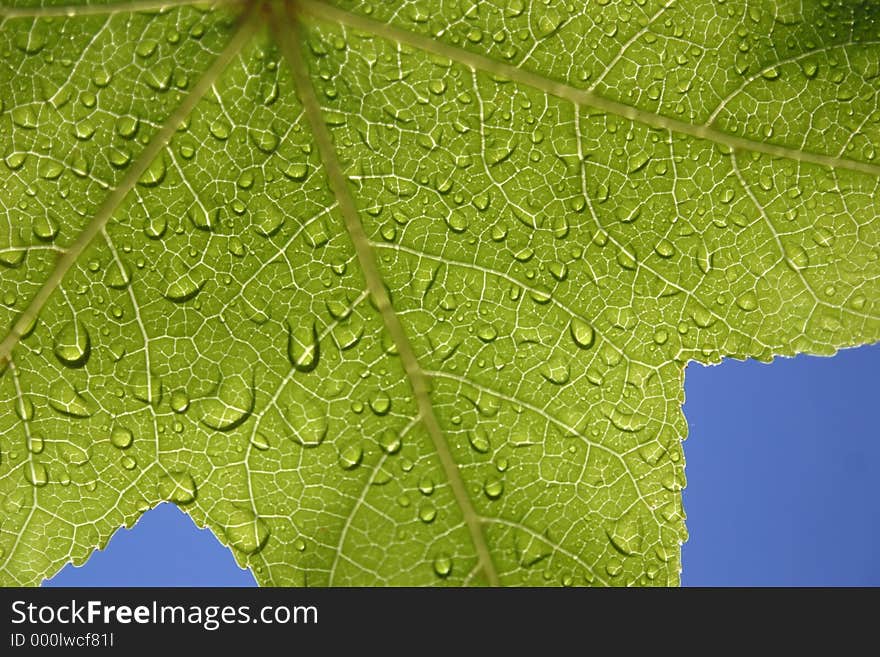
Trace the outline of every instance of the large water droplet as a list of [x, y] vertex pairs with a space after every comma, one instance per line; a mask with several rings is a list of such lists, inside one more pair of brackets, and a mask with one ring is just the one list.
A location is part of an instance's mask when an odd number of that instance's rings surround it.
[[43, 487], [49, 482], [49, 476], [46, 466], [31, 459], [25, 466], [24, 470], [27, 481], [36, 487]]
[[146, 187], [154, 187], [160, 185], [164, 179], [166, 174], [166, 167], [163, 155], [159, 154], [151, 163], [140, 177], [138, 183]]
[[359, 466], [363, 458], [363, 448], [358, 444], [353, 444], [345, 448], [340, 452], [339, 459], [340, 466], [345, 470], [353, 470]]
[[46, 242], [51, 242], [56, 238], [59, 232], [59, 228], [57, 224], [52, 218], [45, 214], [40, 214], [34, 219], [33, 228], [34, 235], [40, 240]]
[[298, 371], [309, 373], [316, 368], [319, 360], [320, 348], [317, 327], [314, 321], [297, 324], [296, 326], [288, 322], [288, 356], [291, 363]]
[[433, 569], [436, 575], [441, 578], [446, 578], [451, 574], [453, 565], [452, 559], [445, 553], [436, 556], [433, 562]]
[[178, 504], [185, 504], [195, 501], [197, 494], [197, 487], [193, 478], [189, 473], [172, 471], [161, 476], [158, 482], [158, 491], [161, 498]]
[[491, 442], [489, 434], [487, 430], [481, 427], [475, 429], [468, 432], [468, 437], [471, 447], [477, 452], [481, 454], [487, 453], [491, 447]]
[[324, 410], [316, 404], [308, 404], [303, 407], [299, 405], [291, 406], [288, 417], [294, 431], [292, 438], [301, 445], [308, 448], [319, 446], [327, 436], [329, 425], [328, 419]]
[[174, 278], [168, 287], [164, 295], [166, 299], [176, 303], [183, 303], [192, 299], [200, 292], [205, 283], [204, 279], [196, 278], [195, 272], [189, 272]]
[[387, 393], [383, 391], [378, 391], [369, 401], [370, 408], [375, 414], [380, 416], [387, 415], [391, 408], [391, 399]]
[[567, 358], [560, 355], [554, 355], [546, 362], [541, 366], [540, 371], [541, 375], [548, 381], [557, 385], [562, 385], [568, 382], [570, 377], [570, 371]]
[[251, 383], [241, 374], [222, 378], [215, 397], [199, 400], [199, 408], [201, 412], [201, 421], [205, 426], [220, 431], [229, 431], [239, 426], [247, 420], [254, 408], [255, 398]]
[[76, 368], [84, 366], [88, 360], [91, 352], [91, 341], [89, 333], [80, 321], [74, 320], [66, 323], [55, 337], [54, 352], [59, 361], [67, 367]]
[[264, 547], [270, 537], [270, 530], [267, 523], [250, 509], [227, 502], [220, 502], [215, 511], [216, 515], [221, 518], [224, 535], [233, 549], [248, 555], [257, 553]]
[[91, 416], [94, 412], [91, 403], [86, 399], [68, 382], [64, 380], [57, 380], [51, 384], [49, 391], [49, 403], [51, 407], [60, 413], [69, 417], [76, 418], [86, 418]]
[[750, 290], [745, 292], [736, 299], [736, 304], [742, 311], [753, 311], [757, 309], [758, 303], [757, 295], [754, 291]]
[[496, 477], [490, 477], [485, 480], [483, 490], [486, 496], [491, 500], [496, 500], [503, 494], [504, 486], [503, 479]]
[[107, 269], [105, 274], [104, 281], [106, 285], [114, 289], [125, 289], [131, 282], [131, 269], [125, 262], [120, 260], [111, 264]]
[[595, 338], [595, 332], [591, 325], [584, 321], [578, 318], [573, 318], [570, 325], [570, 333], [575, 343], [582, 348], [589, 348], [594, 344]]
[[399, 435], [395, 430], [387, 429], [382, 432], [379, 438], [379, 443], [384, 452], [388, 454], [393, 454], [399, 451], [402, 445], [402, 441]]
[[122, 426], [118, 426], [112, 430], [110, 438], [112, 445], [120, 449], [126, 449], [131, 446], [133, 439], [133, 434], [131, 430]]

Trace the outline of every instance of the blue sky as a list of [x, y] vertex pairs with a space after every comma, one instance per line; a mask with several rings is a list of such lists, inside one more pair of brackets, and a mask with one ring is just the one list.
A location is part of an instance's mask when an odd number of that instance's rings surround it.
[[[685, 412], [691, 432], [685, 444], [688, 483], [684, 497], [691, 539], [683, 548], [683, 584], [693, 586], [880, 585], [880, 490], [880, 433], [873, 415], [878, 402], [877, 376], [880, 371], [880, 345], [841, 352], [833, 358], [801, 357], [766, 363], [728, 361], [717, 367], [690, 366], [687, 371]], [[133, 530], [117, 532], [106, 550], [95, 554], [82, 568], [65, 567], [48, 585], [85, 586], [254, 586], [253, 576], [237, 567], [230, 553], [205, 530], [200, 530], [173, 505], [163, 505], [145, 515]]]

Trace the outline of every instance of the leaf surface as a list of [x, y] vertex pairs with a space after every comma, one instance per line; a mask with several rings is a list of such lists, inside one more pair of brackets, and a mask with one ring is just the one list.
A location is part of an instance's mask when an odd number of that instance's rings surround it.
[[871, 2], [484, 2], [390, 2], [60, 3], [14, 0], [0, 9], [0, 150], [6, 174], [0, 204], [0, 583], [32, 585], [105, 545], [114, 531], [165, 500], [177, 504], [218, 536], [264, 585], [678, 584], [684, 527], [683, 380], [686, 363], [833, 351], [880, 339], [880, 163], [880, 24]]

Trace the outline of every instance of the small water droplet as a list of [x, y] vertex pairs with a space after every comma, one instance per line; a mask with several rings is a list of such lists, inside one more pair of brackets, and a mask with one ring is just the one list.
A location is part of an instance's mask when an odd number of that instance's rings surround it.
[[261, 432], [256, 432], [251, 436], [250, 442], [257, 450], [264, 451], [270, 449], [271, 445], [268, 438]]
[[430, 476], [426, 475], [419, 479], [418, 487], [419, 491], [424, 495], [428, 496], [434, 493], [435, 485], [433, 480]]
[[222, 141], [228, 139], [230, 132], [230, 128], [229, 124], [222, 120], [215, 120], [209, 127], [209, 133], [217, 139]]
[[41, 436], [37, 435], [31, 435], [28, 439], [28, 450], [33, 454], [40, 454], [44, 449], [45, 445], [45, 441]]
[[293, 181], [299, 182], [304, 180], [308, 177], [309, 168], [307, 163], [299, 162], [290, 163], [282, 172], [285, 177]]

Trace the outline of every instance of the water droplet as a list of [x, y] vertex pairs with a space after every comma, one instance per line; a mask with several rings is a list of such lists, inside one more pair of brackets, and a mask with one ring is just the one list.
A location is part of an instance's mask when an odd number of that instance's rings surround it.
[[447, 554], [443, 553], [434, 558], [433, 564], [433, 569], [436, 575], [441, 578], [446, 578], [451, 574], [453, 563], [451, 558]]
[[356, 443], [345, 448], [340, 452], [339, 459], [340, 466], [345, 470], [352, 470], [358, 467], [362, 461], [363, 455], [363, 450], [361, 446]]
[[164, 295], [167, 300], [177, 303], [183, 303], [192, 299], [200, 292], [205, 282], [204, 280], [196, 280], [192, 271], [175, 278], [168, 287]]
[[25, 105], [14, 108], [10, 113], [11, 119], [16, 126], [26, 129], [33, 129], [37, 127], [37, 116], [32, 106], [28, 105]]
[[576, 345], [584, 349], [589, 348], [594, 344], [595, 338], [595, 332], [591, 325], [576, 317], [572, 319], [570, 326], [570, 333]]
[[379, 443], [384, 452], [388, 454], [394, 454], [398, 452], [402, 445], [402, 440], [396, 431], [389, 429], [385, 429], [379, 437]]
[[160, 185], [164, 180], [166, 173], [166, 167], [163, 155], [159, 154], [151, 163], [140, 177], [138, 183], [146, 187], [154, 187]]
[[419, 491], [424, 495], [428, 496], [434, 493], [435, 485], [433, 480], [430, 476], [426, 475], [419, 480], [418, 487]]
[[809, 262], [809, 258], [805, 249], [798, 245], [791, 245], [785, 248], [785, 253], [786, 263], [793, 269], [797, 271], [808, 266]]
[[497, 331], [493, 325], [489, 324], [483, 324], [478, 328], [476, 333], [478, 338], [485, 343], [489, 343], [493, 341], [497, 338]]
[[654, 249], [658, 256], [665, 258], [671, 258], [675, 253], [675, 248], [672, 242], [664, 238], [655, 245]]
[[228, 139], [230, 132], [230, 128], [229, 124], [222, 120], [215, 120], [209, 127], [209, 133], [217, 139], [222, 141]]
[[24, 470], [27, 481], [36, 487], [44, 487], [48, 482], [49, 478], [46, 466], [31, 459], [25, 466]]
[[128, 455], [124, 455], [120, 462], [123, 468], [127, 470], [132, 470], [136, 468], [137, 464], [136, 460], [132, 457]]
[[691, 312], [691, 316], [695, 324], [700, 328], [709, 328], [715, 322], [715, 318], [709, 310], [704, 306], [700, 304], [695, 304]]
[[491, 448], [491, 443], [489, 434], [487, 430], [481, 427], [475, 429], [468, 432], [468, 437], [471, 447], [477, 452], [481, 454], [487, 453]]
[[125, 289], [131, 282], [131, 271], [129, 266], [123, 261], [118, 261], [110, 265], [106, 271], [104, 281], [106, 285], [114, 289]]
[[446, 223], [450, 230], [451, 230], [455, 233], [462, 233], [468, 228], [468, 223], [466, 215], [462, 212], [457, 211], [453, 211], [446, 216]]
[[647, 165], [650, 160], [650, 154], [643, 152], [628, 157], [628, 171], [630, 174], [635, 173], [643, 169]]
[[271, 154], [277, 149], [279, 142], [278, 136], [273, 132], [269, 130], [251, 130], [249, 133], [252, 140], [259, 150], [267, 154]]
[[307, 163], [297, 162], [288, 165], [282, 172], [285, 177], [293, 181], [299, 182], [305, 180], [308, 175], [309, 168]]
[[67, 367], [76, 368], [84, 366], [88, 360], [91, 352], [91, 341], [89, 331], [78, 321], [69, 321], [62, 328], [55, 338], [54, 347], [54, 352], [59, 361]]
[[28, 439], [28, 450], [33, 454], [40, 454], [44, 450], [45, 442], [41, 436], [37, 435], [31, 435]]
[[606, 534], [612, 545], [615, 549], [625, 556], [629, 556], [637, 552], [641, 549], [641, 537], [638, 524], [634, 516], [630, 515], [626, 515], [621, 518], [609, 529], [606, 528]]
[[229, 251], [231, 255], [241, 258], [246, 254], [246, 249], [244, 244], [240, 238], [236, 236], [232, 236], [229, 240], [228, 245]]
[[383, 391], [379, 391], [374, 397], [369, 400], [369, 404], [372, 411], [377, 415], [382, 416], [387, 415], [391, 408], [391, 399], [387, 393]]
[[647, 417], [637, 412], [631, 413], [627, 413], [613, 406], [606, 414], [607, 417], [616, 428], [622, 431], [631, 433], [640, 431], [647, 425]]
[[431, 504], [426, 502], [421, 505], [418, 512], [419, 517], [421, 521], [427, 524], [432, 523], [436, 518], [437, 513], [435, 507]]
[[664, 328], [659, 328], [654, 332], [653, 337], [654, 342], [659, 345], [662, 345], [666, 343], [668, 339], [668, 333]]
[[270, 449], [271, 445], [268, 438], [261, 432], [256, 432], [251, 436], [250, 442], [257, 450], [264, 451]]
[[243, 375], [223, 376], [216, 393], [216, 396], [199, 400], [199, 408], [201, 412], [201, 421], [205, 426], [218, 431], [229, 431], [239, 426], [246, 421], [253, 411], [255, 398], [251, 383], [245, 379]]
[[496, 477], [487, 478], [484, 483], [483, 490], [486, 496], [491, 500], [496, 500], [502, 495], [504, 488], [503, 479]]
[[704, 274], [708, 274], [711, 271], [713, 263], [713, 255], [709, 250], [707, 245], [701, 241], [697, 249], [696, 260], [699, 268]]
[[92, 138], [95, 132], [96, 128], [93, 122], [85, 119], [77, 123], [74, 128], [74, 136], [81, 141], [86, 141]]
[[297, 413], [289, 413], [290, 420], [294, 431], [292, 438], [303, 447], [310, 448], [319, 446], [326, 438], [329, 428], [329, 422], [324, 410], [316, 405], [309, 405], [304, 407], [305, 415], [303, 417], [303, 409], [297, 406]]
[[191, 401], [185, 391], [179, 390], [175, 390], [170, 397], [170, 404], [173, 411], [179, 414], [186, 412], [188, 409]]
[[818, 64], [813, 60], [808, 59], [801, 62], [801, 68], [804, 76], [811, 79], [817, 76], [818, 70]]
[[812, 237], [813, 241], [819, 246], [827, 248], [833, 246], [835, 240], [835, 236], [829, 229], [821, 228], [816, 229]]
[[137, 133], [139, 126], [139, 119], [129, 116], [120, 116], [116, 122], [116, 131], [118, 135], [126, 139], [132, 139]]
[[138, 370], [132, 373], [130, 380], [130, 385], [134, 398], [144, 402], [155, 408], [161, 403], [162, 393], [162, 382], [157, 378], [155, 374], [148, 374], [147, 372]]
[[18, 398], [18, 403], [15, 405], [16, 413], [20, 419], [27, 422], [32, 420], [34, 416], [34, 405], [30, 398], [26, 396], [22, 396]]
[[54, 240], [59, 233], [59, 228], [57, 224], [52, 218], [45, 214], [40, 214], [34, 219], [33, 228], [33, 233], [38, 239], [44, 242], [50, 242]]
[[161, 476], [158, 482], [158, 492], [161, 499], [173, 502], [177, 504], [185, 504], [195, 501], [197, 494], [197, 488], [194, 480], [192, 476], [185, 472], [175, 472], [173, 471]]
[[227, 502], [221, 502], [213, 509], [212, 514], [220, 519], [223, 528], [223, 532], [231, 547], [244, 554], [249, 555], [259, 552], [265, 545], [270, 537], [269, 525], [250, 508]]
[[314, 370], [317, 366], [320, 354], [320, 345], [316, 323], [314, 321], [300, 324], [295, 327], [288, 322], [288, 356], [291, 363], [298, 371], [306, 373]]
[[254, 217], [254, 229], [259, 235], [269, 238], [278, 232], [285, 220], [284, 214], [272, 207], [271, 209], [257, 212]]
[[120, 449], [126, 449], [131, 446], [133, 439], [133, 434], [131, 430], [125, 427], [118, 426], [112, 430], [110, 438], [112, 445]]
[[739, 296], [736, 300], [736, 305], [744, 311], [752, 311], [756, 309], [758, 305], [758, 301], [756, 293], [750, 290]]
[[612, 577], [617, 577], [622, 573], [623, 569], [623, 565], [620, 560], [616, 558], [611, 558], [606, 564], [605, 569], [607, 574]]
[[47, 180], [55, 180], [60, 177], [64, 170], [64, 168], [61, 163], [47, 159], [43, 159], [39, 161], [38, 168], [38, 175]]
[[554, 355], [546, 362], [541, 366], [540, 371], [541, 375], [548, 381], [554, 384], [559, 385], [567, 383], [570, 377], [570, 372], [568, 362], [568, 357], [564, 357], [560, 355]]

